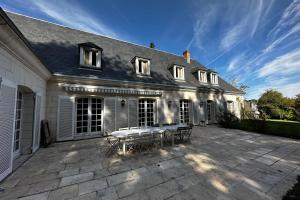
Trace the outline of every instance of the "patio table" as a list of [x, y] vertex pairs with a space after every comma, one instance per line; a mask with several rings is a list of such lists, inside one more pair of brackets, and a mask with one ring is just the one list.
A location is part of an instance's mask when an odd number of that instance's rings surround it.
[[[121, 130], [112, 132], [111, 135], [119, 139], [123, 144], [123, 154], [127, 153], [126, 152], [126, 143], [125, 139], [129, 134], [138, 133], [141, 135], [144, 133], [159, 134], [160, 134], [161, 140], [161, 147], [163, 147], [163, 134], [165, 131], [169, 131], [172, 132], [177, 130], [177, 128], [182, 127], [186, 127], [188, 126], [184, 124], [181, 124], [177, 125], [173, 125], [158, 127], [142, 127], [137, 129]], [[174, 134], [172, 134], [172, 145], [174, 145]]]

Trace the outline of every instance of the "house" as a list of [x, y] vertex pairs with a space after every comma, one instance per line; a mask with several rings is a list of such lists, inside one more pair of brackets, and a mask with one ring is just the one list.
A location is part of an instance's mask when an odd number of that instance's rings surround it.
[[123, 127], [150, 126], [157, 123], [192, 123], [196, 125], [203, 123], [209, 124], [217, 122], [218, 113], [225, 109], [229, 109], [239, 117], [243, 93], [222, 79], [217, 72], [207, 68], [197, 61], [192, 59], [189, 51], [184, 51], [183, 56], [173, 54], [90, 33], [11, 13], [0, 10], [1, 17], [0, 34], [0, 75], [1, 79], [0, 100], [0, 180], [9, 174], [15, 166], [19, 158], [32, 153], [39, 148], [40, 134], [40, 121], [46, 118], [49, 122], [50, 131], [54, 140], [59, 141], [83, 139], [102, 136]]

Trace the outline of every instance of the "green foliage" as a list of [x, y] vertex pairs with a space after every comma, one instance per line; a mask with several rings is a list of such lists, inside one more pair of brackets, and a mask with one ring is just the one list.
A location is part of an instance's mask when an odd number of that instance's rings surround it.
[[281, 120], [275, 121], [265, 120], [260, 120], [246, 119], [242, 120], [238, 120], [233, 123], [230, 121], [224, 125], [224, 122], [219, 124], [225, 128], [230, 128], [239, 129], [247, 131], [251, 131], [260, 133], [265, 134], [279, 136], [297, 139], [300, 139], [300, 123], [298, 122], [293, 122]]
[[282, 198], [282, 200], [291, 200], [300, 199], [300, 176], [298, 176], [297, 179], [297, 183], [289, 190], [287, 192]]
[[229, 112], [222, 112], [220, 116], [218, 117], [219, 121], [219, 124], [224, 127], [226, 128], [230, 128], [235, 127], [238, 125], [239, 121], [239, 119], [233, 114]]
[[281, 119], [295, 120], [296, 118], [296, 114], [297, 112], [295, 111], [296, 99], [285, 97], [279, 92], [271, 89], [262, 94], [257, 103], [258, 108], [261, 114], [261, 118], [266, 119], [264, 118]]
[[151, 48], [155, 48], [155, 46], [154, 42], [150, 42], [149, 48], [150, 47]]

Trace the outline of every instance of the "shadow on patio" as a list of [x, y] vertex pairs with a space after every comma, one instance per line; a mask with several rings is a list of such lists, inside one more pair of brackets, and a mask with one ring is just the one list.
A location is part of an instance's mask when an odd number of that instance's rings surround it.
[[106, 142], [103, 138], [61, 143], [57, 143], [46, 149], [40, 149], [35, 155], [13, 174], [0, 184], [6, 190], [0, 194], [1, 199], [10, 199], [29, 196], [33, 199], [67, 199], [80, 197], [80, 199], [182, 199], [278, 199], [296, 182], [296, 177], [300, 172], [300, 142], [293, 140], [268, 136], [236, 130], [218, 128], [213, 126], [207, 127], [194, 127], [191, 142], [167, 147], [149, 152], [130, 154], [126, 156], [115, 156], [108, 158], [104, 156]]

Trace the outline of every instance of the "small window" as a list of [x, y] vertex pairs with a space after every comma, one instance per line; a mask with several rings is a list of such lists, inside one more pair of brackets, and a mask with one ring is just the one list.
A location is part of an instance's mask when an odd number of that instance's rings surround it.
[[150, 60], [149, 60], [138, 58], [137, 57], [135, 62], [136, 68], [136, 73], [140, 75], [150, 75]]
[[232, 112], [234, 111], [234, 105], [233, 101], [227, 101], [226, 105], [227, 103], [227, 111]]
[[217, 74], [213, 73], [210, 74], [211, 77], [210, 78], [211, 84], [218, 84], [218, 78]]
[[81, 47], [80, 52], [81, 50], [81, 56], [80, 60], [81, 65], [89, 67], [93, 67], [100, 68], [101, 66], [101, 51], [99, 50], [87, 48]]
[[184, 80], [185, 79], [184, 76], [184, 68], [180, 66], [174, 66], [174, 77], [175, 79]]
[[204, 71], [200, 71], [200, 69], [198, 73], [200, 73], [198, 75], [200, 83], [201, 82], [206, 83], [207, 81], [207, 73]]

